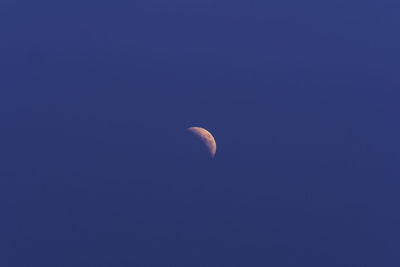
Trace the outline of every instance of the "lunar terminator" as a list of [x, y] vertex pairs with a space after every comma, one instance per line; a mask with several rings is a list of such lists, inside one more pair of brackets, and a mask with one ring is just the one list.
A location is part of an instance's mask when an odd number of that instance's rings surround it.
[[216, 151], [216, 143], [214, 138], [210, 132], [203, 128], [199, 127], [189, 127], [187, 130], [200, 139], [206, 146], [212, 158], [214, 158]]

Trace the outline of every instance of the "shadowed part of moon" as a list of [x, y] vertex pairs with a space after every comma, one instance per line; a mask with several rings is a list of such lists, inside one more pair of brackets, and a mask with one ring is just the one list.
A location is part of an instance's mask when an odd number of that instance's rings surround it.
[[203, 128], [197, 127], [191, 127], [187, 129], [190, 132], [194, 135], [201, 139], [201, 140], [206, 146], [212, 158], [215, 156], [216, 150], [216, 143], [214, 137], [211, 135], [212, 134]]

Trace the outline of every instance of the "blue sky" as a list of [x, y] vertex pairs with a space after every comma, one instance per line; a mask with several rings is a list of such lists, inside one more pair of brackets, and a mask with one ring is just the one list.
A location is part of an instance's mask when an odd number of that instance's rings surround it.
[[[266, 1], [197, 1], [71, 1], [62, 3], [51, 1], [10, 1], [0, 7], [0, 137], [0, 202], [1, 218], [0, 265], [9, 267], [32, 266], [340, 266], [399, 266], [398, 194], [399, 180], [399, 55], [400, 37], [398, 33], [400, 5], [394, 1]], [[206, 159], [184, 131], [189, 126], [205, 127], [215, 136], [218, 149], [214, 160]]]

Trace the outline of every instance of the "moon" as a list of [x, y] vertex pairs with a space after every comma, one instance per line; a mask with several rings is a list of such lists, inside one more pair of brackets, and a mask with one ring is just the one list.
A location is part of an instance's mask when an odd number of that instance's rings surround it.
[[216, 143], [214, 138], [210, 132], [203, 128], [199, 127], [191, 127], [187, 128], [188, 131], [200, 139], [206, 146], [212, 158], [214, 158], [214, 157], [216, 153]]

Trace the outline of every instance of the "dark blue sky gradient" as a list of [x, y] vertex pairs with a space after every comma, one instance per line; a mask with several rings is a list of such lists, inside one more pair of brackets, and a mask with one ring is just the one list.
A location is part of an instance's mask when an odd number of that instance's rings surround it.
[[[398, 267], [400, 263], [399, 165], [400, 155], [399, 97], [400, 77], [400, 1], [278, 1], [158, 0], [148, 1], [0, 1], [0, 267], [108, 266], [235, 267], [298, 267]], [[206, 160], [184, 132], [188, 126], [201, 126], [213, 133], [218, 145], [215, 160]]]

